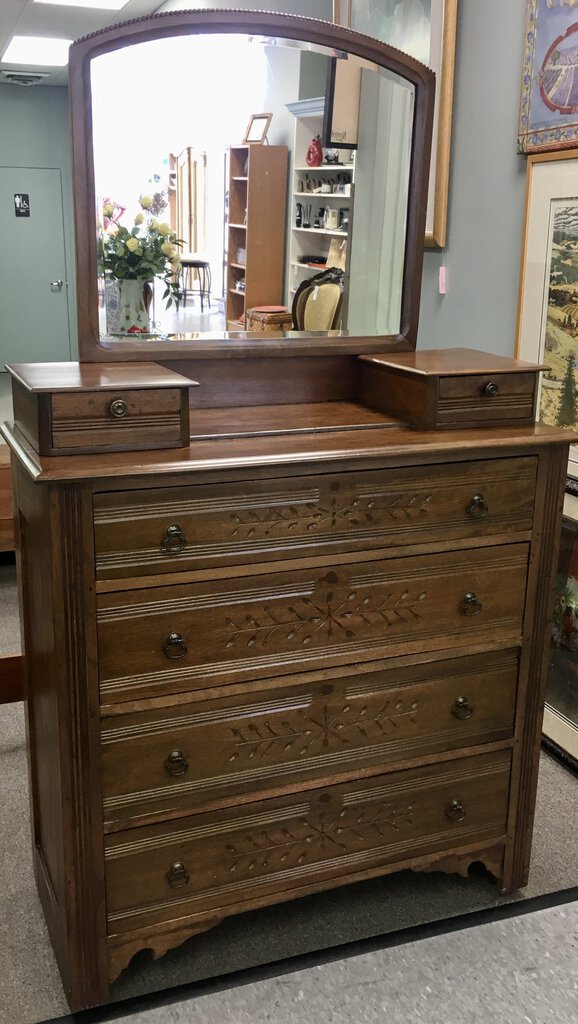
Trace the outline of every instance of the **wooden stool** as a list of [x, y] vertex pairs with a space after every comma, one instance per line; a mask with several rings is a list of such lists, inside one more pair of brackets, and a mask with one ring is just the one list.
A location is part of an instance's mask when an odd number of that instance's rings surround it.
[[[187, 294], [189, 290], [193, 295], [196, 291], [200, 297], [201, 313], [204, 308], [204, 300], [206, 299], [209, 308], [211, 308], [210, 300], [211, 284], [211, 274], [209, 262], [205, 259], [195, 254], [184, 254], [181, 259], [182, 275], [182, 305], [186, 307]], [[193, 288], [195, 277], [198, 283], [198, 289]]]
[[292, 316], [290, 310], [284, 306], [258, 306], [250, 308], [246, 311], [246, 331], [273, 332], [278, 332], [292, 329]]

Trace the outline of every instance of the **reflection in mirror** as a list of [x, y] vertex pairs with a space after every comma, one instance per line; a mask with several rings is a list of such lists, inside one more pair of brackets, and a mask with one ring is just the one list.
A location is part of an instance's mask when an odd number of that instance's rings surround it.
[[[328, 289], [312, 289], [303, 324], [294, 310], [294, 327], [309, 331], [339, 330], [352, 335], [397, 335], [400, 325], [414, 103], [414, 85], [386, 70], [350, 54], [340, 53], [297, 41], [225, 34], [155, 39], [96, 56], [91, 63], [92, 108], [99, 280], [99, 326], [101, 337], [151, 336], [180, 339], [193, 334], [290, 329], [295, 295], [304, 281], [331, 268], [340, 288], [338, 319], [323, 308]], [[263, 142], [242, 143], [253, 117], [272, 116]], [[336, 84], [342, 71], [357, 88], [326, 90], [332, 64]], [[331, 149], [320, 146], [331, 116]]]

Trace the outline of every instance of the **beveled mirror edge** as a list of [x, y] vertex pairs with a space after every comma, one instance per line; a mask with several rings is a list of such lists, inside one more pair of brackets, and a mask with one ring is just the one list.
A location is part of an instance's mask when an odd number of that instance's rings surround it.
[[[418, 326], [435, 84], [435, 74], [419, 62], [396, 49], [358, 33], [317, 19], [244, 10], [169, 11], [121, 23], [78, 40], [70, 49], [69, 72], [76, 255], [78, 347], [79, 361], [101, 362], [181, 359], [186, 356], [239, 358], [257, 354], [278, 356], [352, 354], [415, 349]], [[398, 335], [353, 336], [341, 331], [334, 335], [290, 335], [266, 339], [241, 332], [232, 335], [223, 331], [218, 338], [155, 342], [121, 341], [107, 342], [99, 337], [96, 250], [94, 243], [94, 165], [93, 161], [90, 63], [94, 57], [129, 45], [159, 38], [196, 33], [216, 34], [221, 32], [267, 35], [295, 39], [351, 53], [391, 70], [414, 86], [415, 94], [408, 199], [405, 258], [402, 291], [400, 329]]]

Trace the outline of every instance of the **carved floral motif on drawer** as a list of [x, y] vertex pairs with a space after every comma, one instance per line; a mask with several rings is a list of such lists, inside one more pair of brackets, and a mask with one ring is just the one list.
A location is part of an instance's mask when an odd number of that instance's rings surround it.
[[511, 752], [503, 750], [494, 753], [464, 758], [449, 764], [411, 769], [380, 778], [350, 782], [338, 786], [295, 795], [117, 833], [106, 840], [107, 899], [109, 930], [114, 933], [137, 927], [144, 918], [148, 923], [210, 912], [231, 902], [241, 904], [256, 894], [282, 892], [313, 881], [371, 869], [455, 845], [493, 840], [505, 834]]
[[519, 652], [515, 649], [424, 664], [394, 666], [352, 675], [341, 669], [305, 684], [283, 685], [282, 679], [274, 689], [258, 691], [103, 719], [102, 746], [105, 820], [117, 829], [142, 816], [187, 812], [219, 800], [291, 787], [304, 782], [417, 758], [470, 745], [507, 739], [512, 735]]
[[95, 536], [97, 556], [97, 576], [102, 579], [256, 561], [272, 557], [312, 556], [333, 550], [398, 546], [440, 539], [519, 533], [532, 529], [536, 460], [533, 456], [430, 467], [426, 479], [420, 467], [252, 482], [249, 491], [245, 483], [104, 494], [95, 496]]
[[335, 569], [314, 568], [168, 587], [98, 595], [97, 611], [102, 702], [126, 699], [133, 695], [151, 695], [290, 672], [298, 663], [304, 671], [319, 664], [334, 665], [399, 653], [420, 652], [426, 643], [434, 650], [474, 642], [476, 638], [516, 641], [521, 631], [528, 553], [527, 544], [512, 544], [504, 546], [342, 565]]

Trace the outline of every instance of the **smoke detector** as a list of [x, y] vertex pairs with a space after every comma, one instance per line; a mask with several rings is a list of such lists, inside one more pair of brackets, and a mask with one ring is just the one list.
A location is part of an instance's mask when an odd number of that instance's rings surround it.
[[9, 84], [24, 86], [32, 86], [37, 85], [45, 79], [51, 77], [49, 72], [4, 71], [0, 71], [0, 80]]

